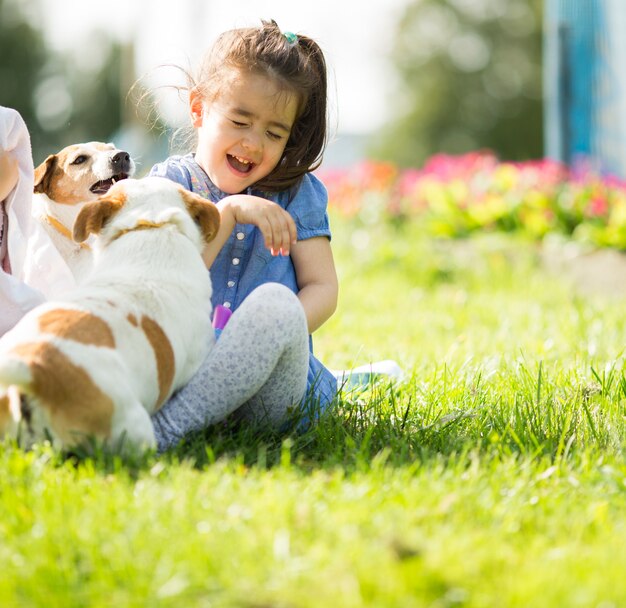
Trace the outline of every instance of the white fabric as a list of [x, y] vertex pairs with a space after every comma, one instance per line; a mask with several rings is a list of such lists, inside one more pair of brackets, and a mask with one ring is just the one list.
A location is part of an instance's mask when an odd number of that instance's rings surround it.
[[23, 269], [24, 279], [26, 283], [40, 291], [49, 299], [53, 299], [72, 289], [77, 285], [72, 271], [46, 231], [36, 218], [45, 215], [45, 209], [39, 199], [45, 195], [34, 195], [33, 200], [33, 227], [28, 242], [27, 254]]
[[0, 269], [0, 336], [7, 331], [30, 309], [44, 301], [43, 294], [24, 283], [24, 266], [27, 255], [28, 240], [35, 224], [31, 217], [31, 206], [34, 178], [34, 171], [29, 133], [23, 120], [17, 111], [0, 106], [0, 149], [11, 154], [18, 161], [18, 181], [15, 187], [4, 202], [9, 224], [7, 249], [13, 275], [9, 275]]
[[75, 281], [71, 271], [42, 226], [32, 215], [34, 170], [30, 138], [27, 128], [21, 116], [16, 110], [0, 106], [0, 149], [11, 154], [18, 162], [18, 183], [4, 202], [8, 220], [8, 252], [12, 275], [0, 271], [0, 335], [9, 330], [26, 312], [49, 298], [56, 296], [75, 286]]

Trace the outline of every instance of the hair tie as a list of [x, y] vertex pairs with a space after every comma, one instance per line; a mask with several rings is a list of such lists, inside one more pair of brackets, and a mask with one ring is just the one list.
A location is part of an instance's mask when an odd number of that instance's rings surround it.
[[283, 34], [284, 36], [287, 40], [290, 45], [295, 45], [298, 41], [298, 36], [295, 34], [291, 32], [284, 32]]

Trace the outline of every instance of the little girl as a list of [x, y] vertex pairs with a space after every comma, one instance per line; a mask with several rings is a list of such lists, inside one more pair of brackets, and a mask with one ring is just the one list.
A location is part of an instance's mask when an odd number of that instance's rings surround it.
[[311, 403], [322, 409], [335, 398], [337, 383], [335, 377], [313, 356], [310, 335], [332, 315], [337, 305], [338, 284], [331, 250], [326, 188], [310, 172], [319, 166], [326, 141], [327, 82], [325, 61], [320, 47], [310, 38], [281, 31], [273, 20], [258, 27], [232, 30], [222, 34], [207, 54], [197, 78], [189, 81], [189, 111], [197, 136], [196, 154], [173, 156], [152, 168], [151, 175], [164, 176], [215, 202], [222, 217], [218, 235], [205, 249], [204, 260], [210, 270], [213, 286], [213, 304], [228, 307], [234, 313], [196, 376], [153, 417], [159, 450], [165, 450], [191, 431], [200, 430], [233, 414], [241, 420], [280, 427], [291, 407]]

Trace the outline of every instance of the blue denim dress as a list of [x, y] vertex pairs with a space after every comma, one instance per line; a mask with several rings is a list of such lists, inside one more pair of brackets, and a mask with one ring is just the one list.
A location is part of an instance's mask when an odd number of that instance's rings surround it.
[[[221, 304], [235, 311], [252, 290], [265, 282], [279, 282], [297, 294], [296, 273], [290, 256], [273, 256], [265, 246], [262, 234], [256, 226], [245, 224], [236, 224], [235, 228], [213, 263], [210, 271], [213, 288], [212, 305]], [[247, 193], [273, 201], [289, 212], [296, 224], [298, 240], [321, 236], [331, 237], [327, 209], [327, 193], [323, 184], [311, 174], [306, 174], [297, 190], [274, 193], [267, 193], [250, 188]], [[150, 175], [167, 178], [180, 184], [187, 189], [216, 203], [227, 195], [215, 186], [204, 171], [196, 162], [192, 153], [184, 156], [173, 156], [151, 168]], [[337, 380], [313, 354], [312, 340], [309, 336], [309, 366], [305, 402], [322, 411], [332, 402], [337, 392]]]

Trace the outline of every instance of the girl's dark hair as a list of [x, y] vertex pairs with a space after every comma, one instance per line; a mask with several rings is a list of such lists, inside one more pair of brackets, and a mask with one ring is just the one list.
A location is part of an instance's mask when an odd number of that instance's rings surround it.
[[297, 186], [305, 174], [317, 168], [321, 163], [327, 136], [327, 81], [326, 64], [322, 51], [316, 42], [307, 36], [286, 34], [281, 31], [276, 21], [262, 21], [262, 26], [229, 30], [220, 35], [206, 56], [195, 79], [189, 82], [190, 90], [193, 86], [209, 101], [217, 96], [222, 86], [228, 86], [228, 78], [224, 78], [225, 72], [234, 69], [260, 74], [273, 79], [281, 89], [297, 95], [299, 102], [297, 114], [281, 160], [271, 173], [254, 185], [258, 188], [267, 191], [281, 191]]

